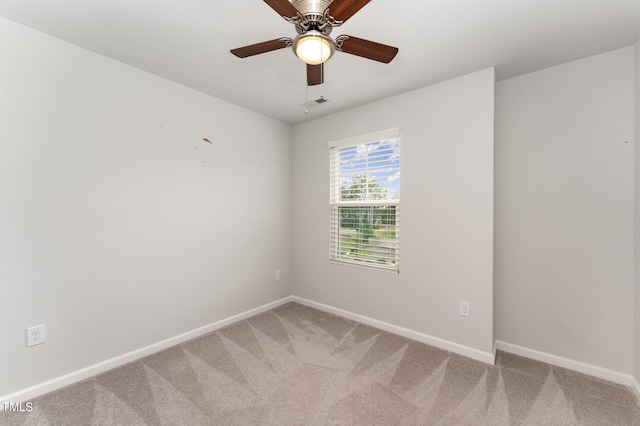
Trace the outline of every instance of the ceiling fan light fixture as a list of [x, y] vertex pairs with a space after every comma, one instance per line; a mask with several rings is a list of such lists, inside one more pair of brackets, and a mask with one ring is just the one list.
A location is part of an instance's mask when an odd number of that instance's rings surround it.
[[297, 36], [293, 42], [292, 47], [296, 56], [309, 65], [318, 65], [323, 63], [331, 57], [335, 50], [335, 45], [332, 39], [318, 31], [313, 30]]

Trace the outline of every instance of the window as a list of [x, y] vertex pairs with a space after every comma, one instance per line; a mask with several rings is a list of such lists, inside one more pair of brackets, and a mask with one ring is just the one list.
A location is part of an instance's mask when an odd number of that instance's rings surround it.
[[399, 129], [395, 128], [362, 136], [329, 142], [330, 161], [330, 260], [337, 262], [395, 271], [399, 271], [399, 240], [400, 176], [400, 144]]

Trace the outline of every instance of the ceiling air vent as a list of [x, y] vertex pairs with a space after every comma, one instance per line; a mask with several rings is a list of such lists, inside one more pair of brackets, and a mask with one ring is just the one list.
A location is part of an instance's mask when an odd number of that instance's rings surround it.
[[322, 95], [317, 99], [306, 102], [302, 104], [306, 108], [313, 108], [318, 106], [324, 103], [328, 102], [328, 100], [324, 98], [324, 95]]

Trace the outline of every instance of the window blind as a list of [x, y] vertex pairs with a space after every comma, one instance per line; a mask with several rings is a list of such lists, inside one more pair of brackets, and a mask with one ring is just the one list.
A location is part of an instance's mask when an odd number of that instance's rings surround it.
[[338, 262], [394, 271], [399, 271], [400, 199], [400, 147], [399, 128], [330, 143], [330, 260]]

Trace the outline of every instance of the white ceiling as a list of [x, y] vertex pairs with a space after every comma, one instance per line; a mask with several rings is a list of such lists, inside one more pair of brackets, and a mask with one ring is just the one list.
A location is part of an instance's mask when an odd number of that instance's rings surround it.
[[[640, 38], [640, 0], [373, 0], [341, 27], [334, 29], [332, 36], [347, 34], [398, 47], [400, 52], [389, 65], [338, 52], [325, 65], [325, 85], [306, 88], [306, 67], [288, 48], [244, 59], [233, 56], [229, 49], [281, 37], [295, 37], [295, 29], [261, 0], [50, 0], [1, 0], [0, 16], [197, 90], [288, 123], [294, 124], [493, 66], [499, 80], [630, 45]], [[331, 100], [305, 113], [302, 104], [321, 95]]]

